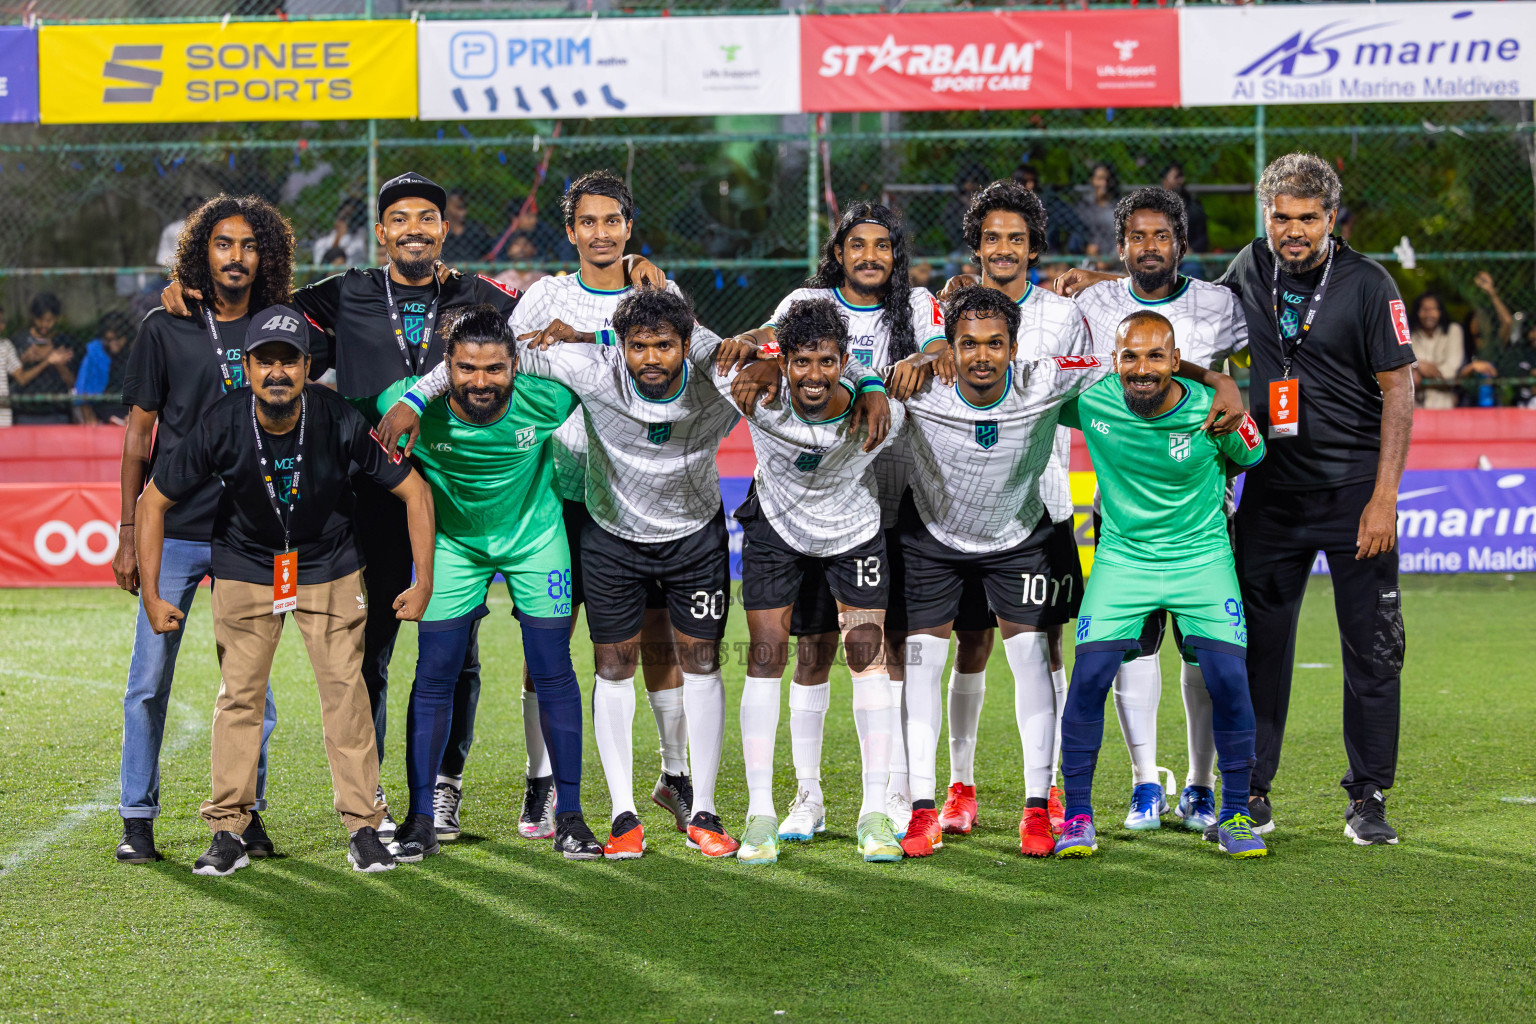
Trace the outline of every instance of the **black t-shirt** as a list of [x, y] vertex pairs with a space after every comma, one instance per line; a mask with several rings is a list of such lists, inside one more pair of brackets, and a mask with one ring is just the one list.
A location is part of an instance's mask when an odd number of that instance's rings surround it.
[[[73, 391], [72, 386], [66, 383], [57, 366], [49, 365], [26, 384], [11, 384], [11, 394], [19, 395], [67, 394]], [[68, 367], [78, 371], [80, 360], [80, 351], [70, 336], [59, 334], [45, 341], [36, 340], [29, 330], [24, 330], [14, 339], [13, 344], [19, 356], [23, 356], [34, 345], [50, 351], [56, 346], [74, 350], [74, 356]], [[47, 417], [70, 416], [71, 402], [62, 402], [17, 404], [16, 413], [21, 416]]]
[[[1280, 490], [1318, 490], [1375, 480], [1379, 460], [1382, 393], [1374, 375], [1414, 362], [1404, 304], [1394, 283], [1385, 268], [1336, 239], [1334, 264], [1320, 308], [1293, 359], [1291, 373], [1299, 382], [1299, 435], [1272, 440], [1265, 460], [1248, 473], [1257, 482]], [[1274, 256], [1263, 237], [1243, 248], [1219, 282], [1239, 294], [1247, 323], [1252, 373], [1250, 389], [1251, 414], [1262, 431], [1269, 428], [1269, 381], [1283, 376], [1283, 356], [1297, 336], [1322, 272], [1322, 266], [1298, 280], [1281, 272], [1279, 332], [1272, 300]], [[1287, 334], [1283, 351], [1279, 333]]]
[[518, 299], [517, 291], [480, 275], [463, 275], [442, 284], [431, 343], [425, 353], [419, 348], [421, 321], [437, 290], [435, 285], [413, 288], [391, 284], [407, 336], [407, 355], [403, 356], [388, 314], [384, 288], [385, 268], [352, 269], [296, 290], [293, 304], [333, 337], [328, 345], [315, 349], [311, 373], [314, 378], [333, 366], [337, 372], [337, 390], [349, 400], [371, 399], [405, 376], [425, 374], [442, 361], [443, 351], [440, 326], [443, 312], [456, 306], [490, 302], [509, 319]]
[[[284, 533], [265, 490], [252, 425], [252, 393], [245, 388], [218, 399], [202, 418], [201, 424], [160, 466], [153, 479], [161, 492], [174, 501], [198, 492], [212, 478], [218, 493], [212, 533], [212, 574], [217, 578], [269, 585], [273, 578], [273, 557], [283, 551]], [[298, 581], [301, 586], [331, 582], [364, 567], [351, 525], [354, 497], [350, 476], [354, 467], [386, 489], [398, 486], [411, 472], [410, 463], [393, 464], [370, 435], [367, 422], [349, 404], [327, 388], [308, 385], [304, 462], [296, 505], [289, 514], [291, 541], [298, 554]], [[263, 434], [263, 443], [274, 466], [274, 486], [284, 493], [290, 488], [298, 428], [282, 436]]]
[[[123, 403], [158, 414], [158, 422], [147, 475], [154, 476], [159, 465], [173, 454], [184, 439], [195, 431], [207, 410], [224, 395], [224, 381], [206, 325], [199, 310], [196, 318], [177, 318], [158, 307], [146, 316], [130, 353], [123, 389]], [[212, 537], [213, 518], [220, 491], [218, 483], [210, 478], [193, 491], [185, 493], [166, 515], [166, 537], [207, 543]], [[238, 388], [244, 388], [243, 351], [249, 316], [217, 323], [232, 378]]]

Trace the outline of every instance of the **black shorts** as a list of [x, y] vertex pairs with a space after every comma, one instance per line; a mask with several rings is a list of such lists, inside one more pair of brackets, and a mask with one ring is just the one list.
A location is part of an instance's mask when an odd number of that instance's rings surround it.
[[1050, 586], [1051, 610], [1044, 623], [1048, 626], [1058, 626], [1075, 621], [1079, 614], [1085, 583], [1073, 522], [1067, 520], [1053, 525], [1047, 545], [1050, 568]]
[[922, 521], [910, 493], [904, 499], [896, 528], [904, 559], [907, 624], [909, 632], [956, 621], [967, 582], [981, 585], [990, 610], [999, 618], [1018, 624], [1044, 628], [1053, 620], [1049, 546], [1053, 526], [1043, 514], [1039, 525], [1023, 543], [1000, 552], [966, 553], [939, 542]]
[[[571, 580], [572, 610], [586, 601], [580, 557], [582, 531], [586, 524], [593, 522], [587, 507], [581, 502], [563, 500], [563, 517], [571, 558]], [[660, 587], [652, 581], [647, 587], [646, 610], [658, 609], [667, 607], [666, 598]]]
[[675, 630], [694, 639], [719, 641], [725, 633], [730, 589], [729, 542], [723, 507], [707, 525], [682, 538], [657, 543], [637, 542], [618, 537], [589, 519], [581, 529], [581, 555], [589, 632], [594, 643], [623, 643], [640, 632], [652, 592], [659, 593]]
[[839, 632], [837, 602], [851, 607], [886, 609], [890, 587], [884, 534], [880, 533], [845, 552], [826, 557], [806, 555], [790, 546], [761, 512], [754, 489], [750, 489], [746, 499], [734, 515], [743, 529], [742, 566], [742, 603], [747, 612], [793, 606], [790, 625], [791, 635], [804, 636]]

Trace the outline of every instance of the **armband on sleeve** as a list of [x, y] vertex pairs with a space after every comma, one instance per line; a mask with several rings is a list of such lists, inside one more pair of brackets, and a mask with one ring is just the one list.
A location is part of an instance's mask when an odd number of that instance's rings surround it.
[[447, 363], [440, 363], [437, 367], [424, 376], [402, 395], [399, 401], [409, 404], [420, 416], [430, 402], [447, 394], [450, 389]]

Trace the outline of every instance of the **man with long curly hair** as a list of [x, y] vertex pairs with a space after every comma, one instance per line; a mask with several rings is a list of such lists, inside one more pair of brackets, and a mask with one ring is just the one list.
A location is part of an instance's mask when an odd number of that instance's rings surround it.
[[[141, 587], [134, 543], [135, 506], [147, 481], [226, 392], [245, 386], [242, 357], [251, 312], [289, 301], [294, 240], [289, 223], [276, 208], [260, 197], [220, 195], [206, 201], [189, 216], [180, 235], [173, 271], [176, 281], [207, 298], [178, 317], [159, 307], [146, 316], [127, 368], [123, 399], [129, 410], [121, 470], [121, 528], [113, 568], [119, 587], [137, 596]], [[123, 863], [143, 863], [160, 859], [153, 840], [153, 820], [159, 813], [159, 755], [182, 630], [158, 636], [151, 628], [141, 602], [125, 692], [120, 809], [125, 829], [116, 856]], [[187, 614], [199, 583], [210, 574], [212, 527], [220, 489], [212, 479], [166, 514], [164, 554], [157, 582], [160, 595]], [[265, 809], [266, 745], [276, 718], [269, 687], [265, 708], [256, 808], [244, 837], [249, 856], [264, 856], [273, 850], [258, 813]]]

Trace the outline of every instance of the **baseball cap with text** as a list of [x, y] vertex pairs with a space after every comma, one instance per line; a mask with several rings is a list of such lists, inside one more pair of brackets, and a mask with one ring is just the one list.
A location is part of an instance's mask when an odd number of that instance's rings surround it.
[[377, 212], [380, 222], [389, 207], [403, 198], [422, 198], [435, 205], [441, 214], [446, 205], [447, 195], [443, 187], [415, 172], [408, 171], [385, 182], [380, 189], [377, 202]]
[[246, 351], [250, 352], [268, 343], [279, 342], [288, 344], [305, 356], [311, 355], [309, 340], [309, 326], [303, 314], [286, 305], [274, 305], [259, 312], [251, 319], [247, 328]]

